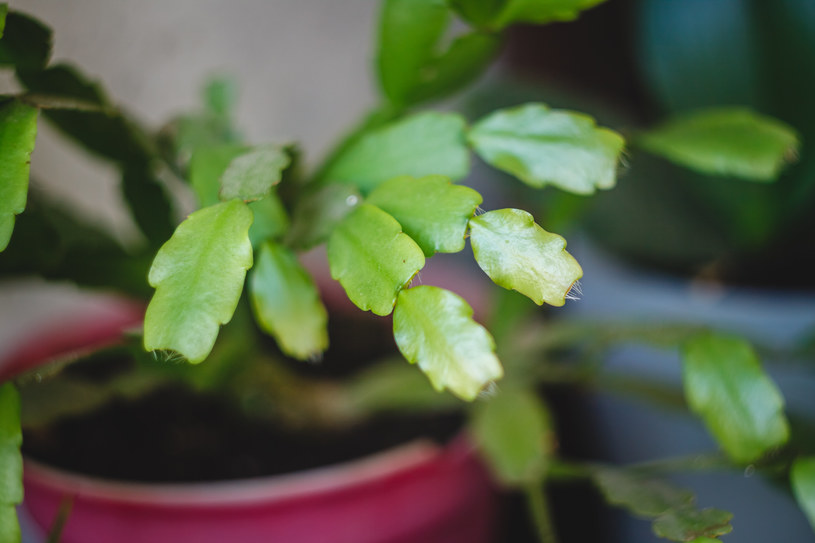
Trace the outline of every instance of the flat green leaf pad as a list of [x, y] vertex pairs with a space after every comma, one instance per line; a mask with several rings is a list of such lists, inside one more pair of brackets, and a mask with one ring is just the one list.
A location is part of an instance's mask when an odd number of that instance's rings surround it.
[[339, 224], [330, 236], [327, 250], [331, 276], [341, 283], [351, 301], [360, 308], [382, 316], [390, 314], [400, 290], [406, 286], [424, 265], [425, 261], [422, 251], [410, 237], [403, 233], [400, 225], [394, 218], [375, 206], [364, 204], [358, 207]]
[[20, 531], [14, 507], [23, 501], [22, 471], [22, 456], [20, 450], [22, 439], [20, 424], [20, 400], [17, 391], [11, 383], [0, 384], [0, 541], [16, 542], [20, 541]]
[[190, 158], [189, 171], [189, 180], [197, 199], [200, 208], [216, 204], [220, 201], [219, 194], [221, 187], [221, 177], [232, 161], [240, 156], [249, 152], [250, 148], [244, 145], [236, 144], [226, 144], [217, 146], [201, 147], [195, 150]]
[[237, 198], [247, 202], [259, 200], [270, 194], [272, 187], [281, 181], [282, 173], [289, 165], [290, 159], [282, 147], [272, 145], [258, 147], [247, 153], [233, 159], [221, 176], [220, 198], [225, 201], [230, 199]]
[[0, 252], [7, 247], [13, 230], [16, 216], [24, 211], [27, 197], [30, 167], [30, 159], [35, 143], [37, 127], [38, 110], [15, 100], [10, 100], [0, 105], [0, 177]]
[[565, 299], [575, 282], [582, 277], [582, 269], [575, 259], [565, 250], [566, 242], [561, 236], [547, 232], [534, 222], [533, 217], [525, 211], [514, 209], [504, 209], [485, 213], [470, 219], [471, 244], [477, 263], [495, 283], [505, 288], [518, 291], [531, 299], [538, 305], [545, 303], [556, 306], [564, 305]]
[[513, 23], [520, 23], [543, 24], [558, 21], [571, 21], [577, 18], [582, 11], [601, 3], [606, 0], [508, 0], [496, 18], [494, 24], [500, 28]]
[[653, 530], [656, 535], [673, 541], [693, 541], [699, 538], [708, 537], [712, 538], [732, 532], [730, 521], [733, 515], [728, 512], [711, 508], [699, 510], [693, 507], [673, 509], [656, 519], [653, 524]]
[[469, 141], [480, 157], [493, 166], [515, 176], [532, 187], [541, 187], [551, 184], [567, 191], [579, 194], [592, 194], [597, 188], [606, 189], [615, 186], [617, 165], [624, 145], [624, 139], [615, 132], [605, 128], [598, 128], [592, 118], [584, 114], [561, 110], [553, 110], [542, 104], [528, 104], [514, 108], [501, 110], [491, 114], [474, 125], [469, 134]]
[[465, 121], [459, 115], [430, 112], [414, 115], [371, 132], [361, 138], [341, 155], [325, 175], [327, 181], [338, 181], [352, 184], [366, 194], [381, 183], [396, 176], [405, 175], [416, 177], [436, 174], [443, 175], [455, 180], [465, 177], [469, 171], [469, 153], [465, 140]]
[[328, 347], [327, 323], [327, 313], [312, 279], [291, 250], [271, 242], [266, 242], [260, 246], [255, 265], [250, 275], [249, 285], [252, 306], [260, 326], [275, 338], [282, 351], [286, 354], [302, 360], [313, 359]]
[[610, 504], [624, 508], [639, 516], [648, 517], [656, 517], [664, 514], [671, 509], [691, 506], [695, 499], [691, 492], [661, 480], [648, 478], [628, 470], [608, 468], [596, 468], [592, 474], [592, 478], [603, 494], [606, 500]]
[[366, 200], [369, 204], [375, 205], [393, 216], [401, 225], [403, 229], [422, 249], [426, 257], [431, 257], [436, 251], [448, 253], [461, 251], [464, 247], [467, 225], [475, 210], [482, 201], [480, 194], [470, 188], [451, 184], [449, 179], [442, 176], [427, 176], [419, 179], [403, 176], [387, 181], [375, 189]]
[[486, 385], [502, 377], [503, 369], [494, 352], [495, 348], [493, 339], [486, 329], [472, 319], [473, 310], [463, 299], [451, 292], [437, 287], [420, 286], [400, 291], [393, 318], [394, 336], [399, 350], [409, 362], [418, 364], [437, 390], [449, 389], [454, 394], [466, 400], [473, 400]]
[[800, 507], [806, 515], [811, 526], [815, 529], [815, 457], [802, 457], [795, 460], [793, 464], [790, 476], [792, 489]]
[[686, 343], [683, 350], [683, 375], [685, 394], [691, 409], [702, 417], [709, 430], [729, 456], [737, 462], [746, 463], [757, 460], [772, 449], [784, 444], [789, 436], [789, 427], [784, 412], [783, 398], [775, 385], [765, 373], [751, 346], [744, 340], [733, 337], [711, 334], [703, 334], [693, 338]]
[[638, 137], [637, 144], [644, 149], [678, 164], [706, 174], [738, 177], [755, 181], [772, 181], [778, 176], [785, 165], [797, 156], [799, 142], [794, 129], [781, 121], [740, 108], [723, 108], [706, 110], [672, 120]]
[[253, 212], [240, 200], [232, 200], [196, 211], [180, 224], [171, 238], [158, 252], [150, 270], [148, 280], [156, 290], [146, 312], [144, 328], [144, 344], [147, 351], [166, 350], [177, 352], [193, 363], [201, 362], [208, 356], [217, 337], [219, 326], [230, 321], [238, 302], [247, 270], [252, 266], [252, 249], [248, 234]]
[[547, 409], [535, 394], [526, 390], [506, 390], [478, 405], [471, 420], [471, 429], [478, 445], [498, 479], [508, 485], [520, 485], [539, 482], [543, 478], [548, 461], [554, 450], [553, 428]]

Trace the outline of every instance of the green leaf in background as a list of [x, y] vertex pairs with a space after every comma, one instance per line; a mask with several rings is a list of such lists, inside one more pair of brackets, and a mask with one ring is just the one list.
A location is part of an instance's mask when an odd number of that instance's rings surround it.
[[571, 21], [577, 18], [581, 11], [591, 8], [606, 0], [505, 0], [503, 8], [495, 19], [493, 24], [499, 28], [515, 23], [522, 23], [543, 24], [551, 22]]
[[237, 85], [233, 78], [225, 77], [216, 77], [207, 82], [203, 90], [204, 105], [208, 111], [218, 116], [225, 118], [230, 118], [237, 101]]
[[155, 258], [148, 277], [149, 283], [156, 291], [147, 309], [144, 326], [144, 344], [147, 351], [167, 350], [179, 353], [192, 363], [198, 363], [205, 359], [213, 347], [220, 325], [228, 322], [235, 310], [242, 290], [246, 272], [252, 265], [252, 248], [247, 233], [252, 222], [252, 214], [247, 205], [238, 200], [232, 200], [196, 211], [180, 224], [170, 240], [162, 246]]
[[290, 165], [290, 158], [282, 147], [274, 145], [264, 145], [254, 149], [233, 159], [221, 176], [220, 199], [225, 200], [237, 198], [246, 202], [259, 200], [270, 194], [273, 186], [282, 180], [282, 172]]
[[456, 396], [469, 401], [473, 400], [485, 386], [503, 376], [503, 368], [494, 353], [495, 347], [493, 339], [485, 328], [472, 319], [473, 310], [462, 298], [451, 292], [434, 286], [419, 286], [400, 291], [393, 318], [394, 336], [399, 350], [409, 362], [418, 364], [437, 390], [449, 389]]
[[0, 6], [0, 39], [2, 39], [5, 27], [5, 23], [8, 10], [8, 5], [3, 2]]
[[426, 257], [430, 257], [436, 252], [451, 253], [460, 251], [464, 248], [467, 225], [475, 210], [482, 201], [481, 195], [471, 188], [451, 184], [450, 180], [443, 176], [432, 175], [417, 179], [407, 176], [394, 178], [378, 186], [367, 198], [366, 203], [374, 205], [390, 214], [401, 224], [403, 231], [411, 237], [422, 249]]
[[799, 457], [793, 464], [790, 474], [792, 490], [800, 507], [805, 514], [811, 526], [815, 529], [815, 457]]
[[7, 248], [14, 226], [16, 216], [25, 210], [28, 190], [31, 154], [35, 144], [37, 129], [38, 110], [14, 99], [0, 105], [0, 177], [0, 252]]
[[656, 535], [673, 541], [693, 541], [699, 538], [712, 538], [732, 532], [730, 521], [733, 515], [726, 511], [710, 508], [700, 510], [692, 507], [672, 509], [655, 520], [653, 524], [653, 530]]
[[511, 174], [532, 187], [539, 188], [550, 184], [577, 194], [591, 194], [597, 189], [607, 189], [615, 186], [618, 161], [624, 145], [624, 139], [614, 131], [596, 126], [594, 119], [584, 114], [563, 110], [553, 110], [543, 104], [533, 103], [494, 112], [476, 123], [470, 131], [468, 138], [476, 153], [489, 164]]
[[391, 313], [399, 291], [405, 287], [426, 263], [421, 249], [410, 237], [403, 233], [400, 225], [394, 218], [375, 206], [362, 204], [346, 217], [334, 230], [329, 239], [327, 250], [331, 276], [341, 283], [351, 301], [360, 308], [384, 317]]
[[480, 27], [488, 26], [490, 22], [494, 20], [507, 2], [507, 0], [447, 0], [450, 7], [455, 10], [464, 20], [469, 21]]
[[165, 241], [171, 236], [176, 223], [174, 210], [161, 182], [156, 176], [148, 162], [136, 162], [124, 166], [121, 186], [125, 201], [130, 210], [132, 216], [141, 231], [154, 247], [159, 245]]
[[298, 261], [295, 254], [291, 250], [271, 242], [265, 242], [260, 247], [253, 270], [250, 274], [249, 285], [252, 306], [258, 322], [262, 329], [273, 336], [284, 353], [300, 360], [314, 359], [328, 347], [327, 320], [327, 312], [311, 277]]
[[5, 14], [5, 22], [0, 41], [0, 66], [6, 64], [15, 66], [17, 70], [38, 70], [46, 65], [51, 55], [52, 39], [52, 33], [50, 29], [31, 17], [13, 11]]
[[23, 501], [22, 471], [22, 456], [20, 450], [22, 442], [22, 434], [20, 426], [20, 401], [18, 392], [10, 382], [0, 384], [0, 541], [12, 543], [20, 542], [20, 531], [14, 507]]
[[789, 426], [784, 413], [784, 400], [776, 386], [763, 370], [757, 357], [750, 344], [739, 338], [709, 333], [703, 333], [687, 341], [683, 349], [683, 375], [685, 394], [691, 409], [702, 417], [708, 429], [729, 456], [737, 462], [746, 463], [757, 460], [770, 450], [787, 442], [789, 435]]
[[493, 397], [487, 398], [475, 407], [470, 427], [481, 452], [486, 458], [492, 471], [503, 484], [514, 486], [521, 486], [526, 484], [540, 482], [544, 477], [548, 462], [555, 448], [553, 426], [548, 410], [539, 397], [531, 390], [505, 390]]
[[479, 265], [496, 284], [505, 288], [515, 290], [527, 296], [539, 305], [546, 303], [555, 306], [564, 306], [566, 297], [576, 281], [582, 277], [582, 269], [575, 259], [565, 250], [566, 242], [561, 236], [547, 232], [534, 222], [533, 217], [525, 211], [514, 209], [503, 209], [485, 213], [470, 219], [470, 238], [475, 258]]
[[784, 166], [796, 157], [799, 145], [797, 134], [792, 127], [776, 119], [758, 114], [746, 108], [714, 108], [700, 111], [672, 119], [657, 127], [641, 134], [635, 141], [644, 150], [665, 158], [675, 163], [706, 174], [737, 177], [754, 181], [772, 181], [777, 178]]
[[296, 204], [292, 214], [292, 224], [286, 235], [285, 241], [287, 245], [300, 249], [308, 249], [324, 241], [330, 234], [336, 225], [362, 201], [362, 197], [357, 189], [351, 185], [334, 183], [321, 187], [315, 191], [305, 194]]
[[219, 195], [221, 187], [221, 177], [233, 160], [249, 151], [250, 147], [240, 144], [226, 144], [210, 147], [205, 146], [196, 149], [190, 158], [189, 171], [189, 180], [198, 201], [199, 207], [205, 207], [217, 204], [220, 200]]
[[336, 181], [353, 184], [366, 194], [381, 183], [396, 176], [405, 175], [420, 177], [427, 175], [444, 175], [455, 181], [465, 177], [469, 171], [469, 153], [465, 141], [465, 119], [455, 114], [428, 112], [410, 116], [364, 135], [348, 148], [334, 161], [324, 177], [328, 182]]
[[279, 197], [276, 192], [272, 192], [267, 196], [260, 200], [249, 203], [249, 208], [253, 211], [254, 220], [249, 232], [250, 239], [254, 248], [264, 241], [279, 238], [285, 234], [289, 225], [289, 217]]
[[404, 105], [408, 100], [408, 95], [418, 83], [422, 70], [434, 55], [437, 44], [444, 33], [451, 18], [450, 13], [443, 0], [384, 0], [380, 19], [378, 55], [377, 64], [380, 85], [386, 97], [395, 105]]
[[645, 477], [629, 470], [601, 467], [592, 471], [592, 478], [603, 494], [607, 503], [615, 506], [622, 507], [637, 515], [645, 517], [657, 517], [666, 513], [671, 509], [684, 507], [692, 505], [694, 501], [694, 495], [689, 491], [677, 487], [665, 481]]

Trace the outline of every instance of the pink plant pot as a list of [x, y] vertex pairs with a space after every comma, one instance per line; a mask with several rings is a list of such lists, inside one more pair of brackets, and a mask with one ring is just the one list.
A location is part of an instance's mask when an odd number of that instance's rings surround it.
[[[467, 436], [462, 435], [443, 446], [420, 440], [352, 462], [280, 476], [209, 483], [150, 484], [110, 481], [55, 469], [31, 460], [24, 461], [25, 511], [46, 532], [57, 517], [60, 504], [69, 499], [73, 505], [62, 535], [61, 543], [152, 543], [207, 542], [378, 543], [486, 543], [492, 539], [495, 516], [495, 491]], [[115, 301], [102, 314], [73, 319], [70, 324], [44, 330], [24, 341], [0, 362], [0, 379], [54, 358], [84, 352], [88, 347], [116, 343], [124, 330], [140, 324], [141, 308]]]

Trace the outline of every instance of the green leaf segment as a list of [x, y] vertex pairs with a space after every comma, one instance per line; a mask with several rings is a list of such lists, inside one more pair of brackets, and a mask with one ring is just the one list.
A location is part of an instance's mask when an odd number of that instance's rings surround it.
[[22, 434], [20, 424], [20, 402], [18, 393], [12, 383], [8, 382], [0, 385], [0, 541], [11, 543], [18, 543], [21, 538], [20, 530], [16, 515], [15, 506], [21, 503], [23, 499], [22, 472], [23, 464], [20, 449], [22, 442]]
[[151, 268], [148, 279], [156, 291], [148, 307], [145, 319], [144, 344], [147, 351], [166, 350], [179, 353], [192, 363], [202, 362], [212, 350], [220, 326], [230, 320], [239, 300], [247, 270], [252, 266], [252, 249], [248, 234], [252, 219], [252, 213], [246, 204], [237, 199], [201, 209], [190, 215], [176, 230], [172, 237], [158, 252]]
[[24, 211], [27, 199], [31, 154], [34, 148], [36, 138], [38, 110], [16, 100], [10, 100], [0, 104], [0, 163], [0, 252], [7, 247], [13, 230], [16, 216]]
[[702, 417], [711, 433], [728, 455], [737, 462], [746, 463], [756, 461], [773, 448], [783, 445], [789, 439], [789, 425], [785, 416], [783, 398], [776, 386], [763, 370], [758, 359], [751, 346], [740, 338], [709, 333], [705, 333], [691, 339], [685, 344], [683, 352], [683, 375], [685, 394], [691, 409]]
[[273, 186], [281, 181], [282, 173], [290, 164], [290, 159], [286, 153], [281, 147], [274, 145], [268, 145], [258, 147], [247, 153], [233, 159], [221, 176], [220, 185], [220, 199], [226, 201], [235, 198], [248, 202], [259, 200], [269, 195]]
[[811, 526], [815, 529], [815, 457], [799, 457], [793, 464], [790, 475], [792, 488], [799, 505], [807, 517]]

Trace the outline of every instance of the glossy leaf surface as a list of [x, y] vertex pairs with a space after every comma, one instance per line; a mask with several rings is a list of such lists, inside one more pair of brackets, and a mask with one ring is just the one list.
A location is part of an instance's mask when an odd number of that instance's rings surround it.
[[194, 364], [203, 361], [213, 347], [220, 325], [230, 321], [239, 300], [247, 270], [252, 266], [252, 249], [248, 234], [253, 216], [247, 205], [237, 199], [227, 202], [204, 208], [190, 215], [176, 230], [172, 237], [158, 252], [149, 273], [148, 280], [156, 291], [147, 309], [144, 328], [144, 344], [147, 351], [166, 350], [178, 353]]
[[620, 154], [624, 145], [624, 139], [618, 134], [608, 129], [597, 127], [593, 119], [587, 115], [563, 110], [553, 110], [543, 104], [529, 104], [494, 112], [475, 124], [469, 134], [469, 141], [481, 158], [498, 169], [508, 172], [530, 186], [538, 188], [550, 184], [577, 194], [592, 194], [597, 188], [604, 189], [613, 187], [616, 181], [616, 171]]
[[712, 538], [732, 532], [730, 521], [733, 515], [728, 512], [711, 508], [701, 510], [691, 507], [672, 509], [655, 520], [653, 524], [653, 530], [656, 535], [673, 541], [691, 541], [707, 537]]
[[706, 174], [738, 177], [755, 181], [772, 181], [778, 176], [785, 165], [796, 157], [799, 143], [795, 130], [781, 121], [741, 108], [725, 108], [704, 110], [682, 117], [677, 117], [656, 128], [641, 135], [636, 142], [644, 149], [678, 164]]
[[506, 390], [493, 397], [487, 398], [476, 407], [471, 423], [472, 432], [481, 451], [488, 461], [493, 472], [502, 483], [509, 485], [520, 485], [539, 482], [544, 476], [548, 461], [554, 449], [553, 430], [551, 420], [547, 410], [541, 401], [533, 392], [526, 390]]
[[0, 384], [0, 540], [12, 543], [20, 540], [20, 533], [14, 506], [21, 503], [23, 498], [22, 475], [22, 456], [20, 450], [22, 439], [22, 434], [20, 426], [20, 399], [17, 391], [10, 382]]
[[327, 323], [327, 312], [311, 277], [298, 261], [295, 254], [291, 250], [271, 242], [266, 242], [261, 245], [255, 260], [255, 265], [250, 274], [249, 284], [252, 306], [258, 323], [263, 330], [271, 334], [285, 354], [303, 360], [312, 359], [324, 351], [328, 346]]
[[494, 353], [495, 347], [493, 339], [485, 328], [472, 319], [473, 310], [464, 300], [452, 292], [434, 286], [419, 286], [400, 291], [393, 318], [394, 336], [399, 350], [409, 362], [418, 364], [437, 390], [449, 389], [452, 393], [466, 400], [473, 400], [486, 385], [502, 377], [503, 369]]
[[0, 104], [0, 175], [0, 252], [7, 247], [13, 230], [16, 216], [24, 211], [26, 204], [29, 180], [31, 154], [35, 144], [37, 129], [38, 110], [14, 100]]
[[336, 181], [353, 184], [364, 193], [368, 193], [384, 181], [400, 175], [419, 177], [436, 174], [443, 175], [455, 180], [465, 177], [469, 170], [469, 152], [465, 143], [465, 121], [459, 115], [430, 112], [411, 116], [366, 134], [349, 147], [332, 165], [324, 176], [327, 181]]
[[800, 507], [807, 517], [811, 526], [815, 529], [815, 457], [802, 457], [795, 460], [790, 473], [791, 483], [793, 492]]
[[582, 269], [575, 259], [565, 250], [566, 242], [561, 236], [547, 232], [534, 222], [533, 217], [525, 211], [514, 209], [504, 209], [485, 213], [470, 219], [470, 238], [476, 262], [497, 285], [522, 293], [539, 305], [545, 303], [556, 306], [564, 305], [566, 296], [576, 281], [582, 277]]
[[434, 55], [437, 43], [443, 35], [450, 19], [450, 14], [443, 0], [385, 0], [383, 4], [379, 32], [379, 50], [377, 65], [380, 84], [384, 93], [390, 101], [396, 104], [404, 104], [420, 79], [422, 70]]
[[290, 159], [282, 147], [272, 145], [258, 147], [233, 159], [221, 175], [220, 199], [225, 200], [237, 198], [247, 202], [259, 200], [269, 195], [273, 186], [280, 182], [283, 172], [289, 165]]
[[739, 338], [708, 333], [688, 340], [683, 349], [683, 375], [685, 394], [691, 409], [702, 417], [708, 429], [728, 455], [737, 462], [744, 463], [755, 461], [774, 448], [783, 445], [789, 437], [789, 427], [784, 412], [784, 402], [779, 390], [763, 370], [757, 357], [749, 343]]
[[464, 247], [466, 230], [468, 221], [482, 201], [481, 195], [471, 188], [452, 184], [448, 178], [441, 176], [428, 176], [417, 179], [403, 175], [380, 184], [365, 201], [382, 209], [391, 215], [401, 224], [403, 231], [411, 237], [422, 249], [426, 257], [430, 257], [436, 252], [448, 253], [461, 251]]
[[599, 468], [593, 471], [592, 477], [609, 504], [625, 508], [635, 514], [646, 517], [657, 517], [674, 508], [690, 506], [695, 501], [692, 492], [677, 487], [665, 481], [643, 477], [633, 472], [622, 469]]
[[327, 250], [331, 276], [341, 283], [351, 301], [361, 309], [383, 316], [390, 314], [400, 290], [406, 286], [426, 262], [419, 246], [403, 232], [398, 222], [385, 212], [374, 206], [363, 204], [358, 207], [335, 228], [329, 239]]

